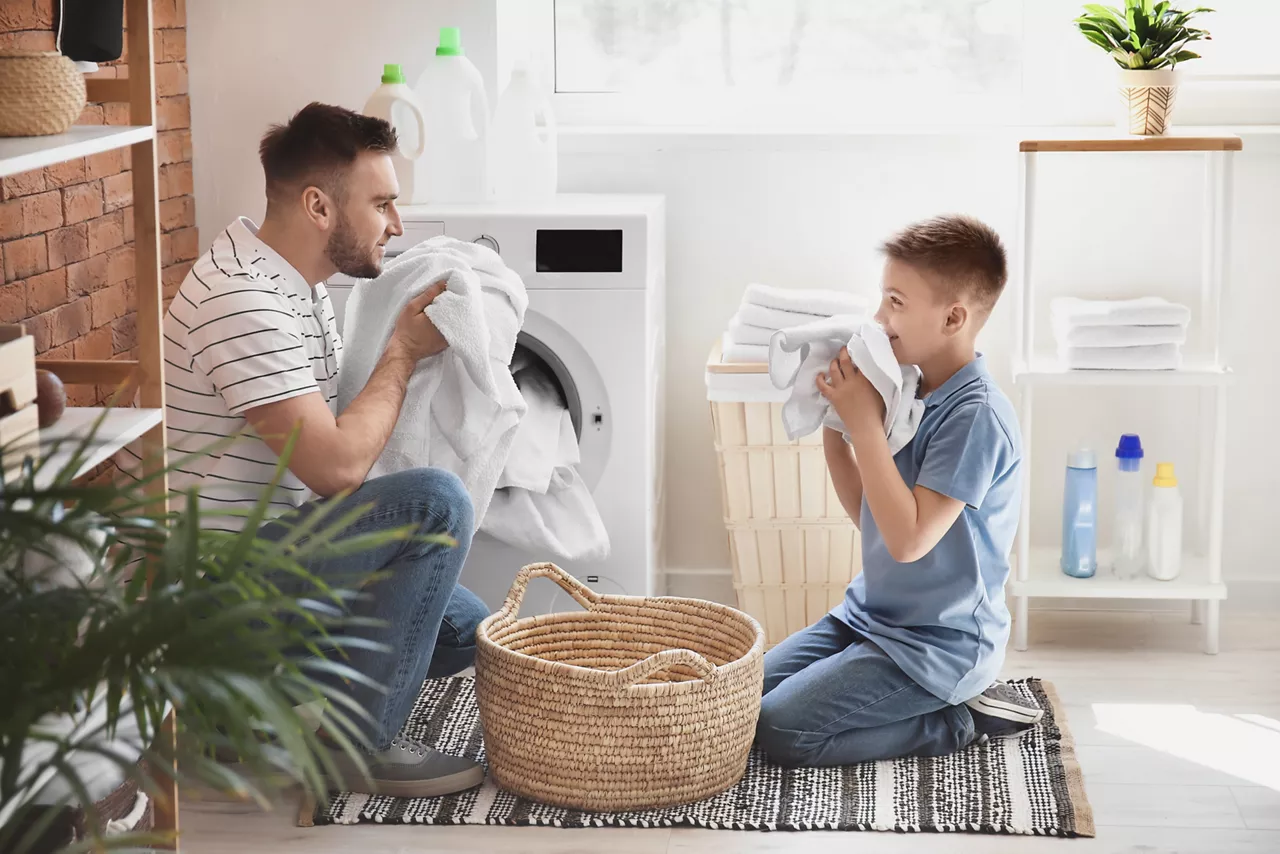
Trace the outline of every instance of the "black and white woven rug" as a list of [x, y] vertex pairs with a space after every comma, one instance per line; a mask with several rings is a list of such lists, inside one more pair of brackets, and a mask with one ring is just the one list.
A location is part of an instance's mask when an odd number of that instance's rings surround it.
[[[299, 825], [376, 823], [399, 824], [471, 824], [570, 827], [689, 827], [742, 830], [858, 830], [1010, 833], [1073, 837], [1094, 835], [1094, 826], [1072, 740], [1051, 685], [1032, 678], [1010, 684], [1047, 711], [1040, 725], [1020, 739], [987, 743], [947, 757], [899, 759], [838, 768], [788, 770], [772, 764], [754, 750], [743, 780], [726, 792], [702, 802], [673, 808], [628, 813], [587, 813], [542, 805], [501, 791], [489, 781], [477, 790], [441, 798], [405, 799], [347, 793], [336, 795], [328, 807], [302, 806]], [[406, 734], [447, 752], [484, 761], [483, 740], [471, 677], [428, 682], [406, 726]]]

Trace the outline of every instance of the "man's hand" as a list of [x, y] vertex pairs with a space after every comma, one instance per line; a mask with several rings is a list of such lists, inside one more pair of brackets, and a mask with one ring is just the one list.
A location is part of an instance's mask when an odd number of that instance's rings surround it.
[[388, 352], [403, 356], [415, 363], [421, 359], [441, 353], [449, 344], [425, 312], [426, 307], [446, 289], [445, 281], [435, 283], [407, 304], [398, 318], [387, 347]]
[[830, 403], [851, 435], [856, 427], [874, 427], [882, 432], [885, 412], [884, 401], [866, 376], [854, 366], [846, 347], [842, 348], [836, 359], [831, 362], [828, 376], [819, 375], [816, 381], [819, 391]]

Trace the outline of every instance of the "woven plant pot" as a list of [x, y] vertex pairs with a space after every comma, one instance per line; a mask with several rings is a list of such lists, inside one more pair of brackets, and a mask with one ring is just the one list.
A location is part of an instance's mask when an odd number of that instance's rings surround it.
[[64, 133], [76, 120], [86, 105], [86, 89], [83, 76], [70, 59], [56, 52], [0, 51], [0, 136], [37, 136]]
[[[763, 631], [755, 619], [729, 607], [699, 600], [598, 595], [552, 563], [526, 565], [516, 578], [504, 607], [482, 623], [478, 631], [476, 688], [490, 772], [500, 788], [552, 805], [594, 811], [620, 811], [663, 807], [705, 799], [732, 787], [745, 771], [759, 713], [763, 676]], [[527, 584], [533, 577], [551, 578], [587, 611], [517, 618]]]
[[1123, 132], [1133, 135], [1152, 136], [1164, 135], [1167, 131], [1177, 91], [1177, 73], [1172, 70], [1121, 70], [1119, 72], [1119, 90], [1122, 100], [1123, 112], [1120, 118], [1120, 127]]

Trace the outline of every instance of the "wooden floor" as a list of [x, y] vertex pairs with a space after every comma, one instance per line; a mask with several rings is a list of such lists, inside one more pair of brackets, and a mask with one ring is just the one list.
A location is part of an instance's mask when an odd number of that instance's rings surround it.
[[1176, 614], [1032, 612], [1030, 651], [1009, 654], [1007, 677], [1038, 676], [1055, 682], [1074, 733], [1098, 827], [1096, 840], [1063, 840], [954, 834], [901, 835], [885, 833], [755, 833], [691, 830], [570, 830], [522, 828], [376, 826], [297, 828], [290, 809], [265, 814], [209, 804], [183, 803], [183, 851], [189, 854], [228, 854], [244, 852], [361, 852], [498, 852], [514, 854], [677, 854], [771, 852], [778, 854], [925, 852], [932, 854], [1014, 852], [1233, 854], [1275, 854], [1280, 851], [1280, 631], [1274, 618], [1260, 614], [1224, 614], [1221, 654], [1213, 658], [1198, 651], [1202, 630]]

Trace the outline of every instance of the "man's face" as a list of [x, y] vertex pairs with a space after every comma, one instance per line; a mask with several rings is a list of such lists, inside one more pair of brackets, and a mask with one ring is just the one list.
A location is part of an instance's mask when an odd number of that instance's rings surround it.
[[401, 219], [395, 203], [399, 190], [391, 159], [387, 154], [363, 152], [344, 176], [335, 202], [337, 209], [336, 220], [325, 248], [326, 256], [339, 272], [350, 277], [368, 279], [380, 275], [386, 245], [390, 238], [403, 234]]

